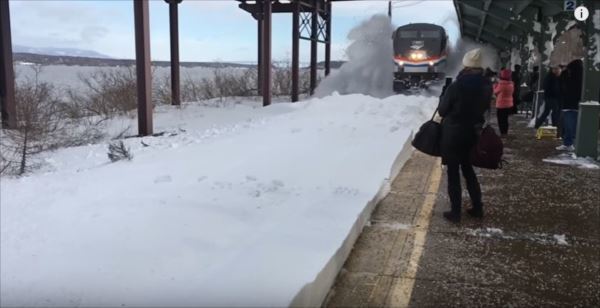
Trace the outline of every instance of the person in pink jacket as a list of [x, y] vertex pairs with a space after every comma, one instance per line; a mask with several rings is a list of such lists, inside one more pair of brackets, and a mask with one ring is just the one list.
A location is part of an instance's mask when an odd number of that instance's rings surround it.
[[505, 69], [500, 72], [500, 78], [499, 82], [494, 85], [494, 93], [496, 96], [496, 102], [497, 116], [500, 132], [502, 136], [506, 136], [508, 132], [509, 125], [508, 118], [511, 113], [513, 106], [513, 98], [514, 86], [511, 80], [511, 72], [509, 69]]

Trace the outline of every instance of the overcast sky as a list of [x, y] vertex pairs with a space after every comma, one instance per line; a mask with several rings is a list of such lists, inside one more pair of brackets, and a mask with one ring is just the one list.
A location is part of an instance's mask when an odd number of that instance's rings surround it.
[[[93, 50], [115, 58], [134, 58], [133, 4], [130, 0], [106, 0], [54, 1], [10, 0], [13, 44], [34, 47], [63, 47]], [[233, 0], [185, 0], [179, 5], [180, 57], [182, 61], [229, 61], [256, 62], [256, 23], [250, 15], [237, 7], [238, 2]], [[333, 34], [332, 59], [344, 59], [344, 50], [348, 43], [346, 36], [351, 28], [376, 13], [387, 14], [387, 0], [366, 0], [360, 1], [334, 2], [333, 7]], [[394, 3], [393, 22], [397, 26], [413, 22], [427, 22], [441, 24], [448, 30], [451, 39], [457, 37], [456, 14], [451, 0], [399, 1]], [[169, 48], [168, 5], [162, 0], [153, 0], [150, 6], [151, 30], [151, 55], [154, 60], [169, 60]], [[288, 60], [291, 54], [291, 14], [274, 14], [273, 31], [273, 59], [278, 60]], [[301, 42], [301, 61], [309, 60], [308, 42]], [[320, 47], [320, 60], [323, 59], [323, 47]]]

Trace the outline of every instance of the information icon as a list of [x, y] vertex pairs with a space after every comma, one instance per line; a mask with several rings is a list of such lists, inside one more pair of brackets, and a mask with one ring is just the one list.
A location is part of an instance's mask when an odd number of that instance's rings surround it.
[[587, 8], [583, 6], [578, 6], [574, 11], [574, 17], [579, 21], [586, 21], [589, 16], [589, 12]]

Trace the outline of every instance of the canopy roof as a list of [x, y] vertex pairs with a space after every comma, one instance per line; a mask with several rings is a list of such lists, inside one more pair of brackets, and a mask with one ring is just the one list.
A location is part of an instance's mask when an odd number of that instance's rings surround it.
[[457, 13], [460, 26], [461, 35], [464, 37], [470, 37], [476, 41], [480, 41], [488, 43], [500, 49], [503, 49], [511, 45], [511, 39], [513, 35], [520, 35], [533, 31], [535, 20], [539, 21], [544, 16], [553, 16], [563, 12], [563, 0], [557, 0], [454, 0], [454, 5]]

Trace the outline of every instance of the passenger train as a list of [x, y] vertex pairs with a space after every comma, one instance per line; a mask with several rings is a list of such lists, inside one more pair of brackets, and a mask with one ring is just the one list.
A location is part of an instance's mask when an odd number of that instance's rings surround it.
[[442, 80], [445, 76], [446, 63], [448, 54], [448, 37], [444, 28], [438, 25], [423, 23], [415, 23], [399, 27], [393, 34], [394, 60], [396, 64], [396, 70], [394, 74], [394, 91], [400, 93], [412, 88], [428, 88], [431, 84]]

